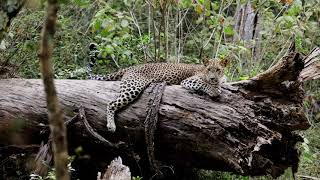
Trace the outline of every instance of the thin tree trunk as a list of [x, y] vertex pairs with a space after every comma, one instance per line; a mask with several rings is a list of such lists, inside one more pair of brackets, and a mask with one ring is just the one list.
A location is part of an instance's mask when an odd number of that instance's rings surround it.
[[60, 107], [58, 98], [53, 79], [54, 75], [52, 67], [52, 63], [53, 39], [54, 35], [57, 16], [58, 6], [58, 0], [48, 0], [47, 13], [43, 29], [42, 28], [40, 47], [40, 52], [39, 56], [40, 60], [40, 65], [44, 88], [46, 95], [46, 99], [49, 117], [50, 128], [51, 132], [54, 158], [54, 165], [56, 173], [56, 179], [61, 180], [68, 180], [69, 176], [67, 167], [68, 161], [68, 154], [66, 134], [66, 128], [64, 124], [63, 117], [63, 113]]
[[[254, 10], [251, 4], [250, 0], [248, 0], [246, 4], [242, 5], [238, 1], [237, 9], [235, 15], [235, 24], [234, 29], [236, 33], [234, 34], [233, 41], [237, 41], [241, 40], [246, 42], [246, 47], [251, 49], [252, 51], [252, 58], [246, 58], [251, 60], [258, 61], [260, 57], [261, 47], [261, 43], [260, 39], [261, 39], [260, 29], [261, 17], [259, 16], [259, 12]], [[249, 41], [253, 40], [257, 41], [253, 44]]]

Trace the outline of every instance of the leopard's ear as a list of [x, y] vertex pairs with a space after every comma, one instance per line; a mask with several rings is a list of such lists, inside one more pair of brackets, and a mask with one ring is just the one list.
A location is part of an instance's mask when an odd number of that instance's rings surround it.
[[210, 63], [210, 59], [208, 58], [204, 58], [202, 61], [204, 65], [204, 66], [208, 66]]
[[220, 59], [219, 62], [220, 65], [225, 68], [226, 67], [229, 65], [230, 65], [230, 61], [229, 58], [222, 58], [224, 59]]

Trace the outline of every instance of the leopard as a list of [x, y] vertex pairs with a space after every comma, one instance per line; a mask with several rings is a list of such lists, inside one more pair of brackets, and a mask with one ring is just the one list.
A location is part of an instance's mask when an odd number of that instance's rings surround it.
[[221, 91], [221, 84], [224, 80], [224, 70], [228, 63], [225, 59], [204, 59], [202, 64], [169, 63], [150, 63], [137, 65], [122, 69], [114, 73], [103, 75], [90, 75], [89, 79], [93, 80], [108, 81], [120, 81], [120, 92], [116, 99], [108, 103], [106, 112], [107, 118], [107, 130], [110, 132], [116, 132], [115, 117], [115, 113], [120, 109], [124, 108], [130, 103], [137, 99], [140, 94], [152, 83], [164, 82], [168, 85], [180, 85], [184, 88], [191, 91], [196, 91], [204, 93], [212, 97], [216, 97], [220, 95]]

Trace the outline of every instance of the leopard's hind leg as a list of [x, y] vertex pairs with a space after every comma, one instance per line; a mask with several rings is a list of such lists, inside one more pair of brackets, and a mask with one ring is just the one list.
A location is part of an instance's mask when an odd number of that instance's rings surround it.
[[116, 128], [115, 122], [114, 120], [115, 112], [120, 109], [126, 106], [130, 103], [134, 101], [139, 95], [150, 83], [147, 79], [141, 78], [131, 79], [124, 77], [121, 82], [120, 87], [120, 93], [116, 100], [110, 102], [107, 107], [107, 125], [108, 131], [113, 132], [115, 132]]

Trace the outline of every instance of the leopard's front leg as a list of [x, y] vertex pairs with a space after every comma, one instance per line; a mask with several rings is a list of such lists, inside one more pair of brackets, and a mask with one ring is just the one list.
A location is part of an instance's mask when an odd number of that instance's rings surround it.
[[115, 132], [116, 128], [115, 121], [114, 119], [116, 111], [126, 106], [130, 103], [134, 101], [144, 89], [145, 89], [149, 82], [146, 80], [139, 79], [139, 81], [133, 80], [135, 79], [129, 79], [125, 78], [121, 80], [120, 89], [120, 94], [117, 98], [116, 100], [110, 102], [107, 107], [107, 127], [108, 131], [113, 132]]
[[221, 93], [221, 89], [220, 85], [212, 85], [204, 83], [203, 86], [202, 85], [200, 89], [203, 93], [204, 92], [210, 96], [211, 97], [216, 97], [220, 95]]
[[200, 76], [196, 75], [191, 77], [190, 77], [182, 81], [181, 84], [185, 89], [196, 91], [200, 91], [205, 93], [212, 97], [216, 97], [220, 95], [221, 91], [220, 85], [218, 79], [217, 81], [213, 81], [209, 83], [206, 82], [202, 80]]
[[111, 132], [115, 132], [116, 128], [115, 122], [114, 119], [116, 108], [118, 106], [117, 104], [117, 100], [110, 102], [107, 107], [106, 114], [107, 112], [107, 130]]

